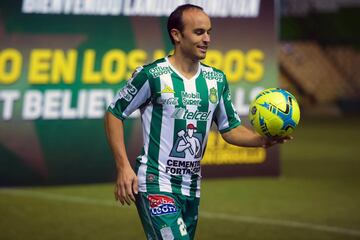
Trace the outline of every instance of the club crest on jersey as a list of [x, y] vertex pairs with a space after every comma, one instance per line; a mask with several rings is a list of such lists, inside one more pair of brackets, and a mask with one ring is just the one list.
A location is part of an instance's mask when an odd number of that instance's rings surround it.
[[214, 87], [210, 89], [209, 100], [212, 104], [216, 104], [218, 101], [217, 91], [215, 87]]
[[151, 174], [149, 174], [147, 175], [147, 179], [149, 182], [153, 182], [155, 179], [155, 175]]
[[178, 211], [177, 210], [174, 199], [170, 197], [163, 195], [149, 195], [148, 197], [149, 205], [149, 209], [151, 213], [152, 216], [158, 216], [168, 214], [176, 213]]

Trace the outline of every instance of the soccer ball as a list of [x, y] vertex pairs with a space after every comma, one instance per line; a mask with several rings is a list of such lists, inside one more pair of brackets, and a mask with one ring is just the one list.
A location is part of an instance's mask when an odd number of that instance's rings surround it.
[[287, 91], [279, 88], [270, 88], [264, 90], [258, 94], [251, 104], [249, 110], [249, 115], [250, 123], [254, 128], [260, 135], [270, 137], [282, 137], [287, 136], [291, 134], [298, 124], [300, 119], [300, 111], [299, 106], [297, 101], [293, 95]]

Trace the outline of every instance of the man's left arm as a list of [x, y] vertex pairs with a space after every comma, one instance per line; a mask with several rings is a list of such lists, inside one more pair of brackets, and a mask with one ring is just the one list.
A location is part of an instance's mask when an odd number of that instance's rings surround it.
[[240, 125], [222, 134], [223, 139], [228, 143], [233, 145], [245, 147], [269, 147], [275, 145], [275, 144], [284, 143], [293, 138], [291, 136], [281, 137], [264, 137], [242, 125]]

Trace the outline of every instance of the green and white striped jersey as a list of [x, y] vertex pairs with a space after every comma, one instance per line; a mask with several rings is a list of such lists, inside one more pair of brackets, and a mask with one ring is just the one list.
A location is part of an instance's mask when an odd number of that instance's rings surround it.
[[138, 68], [128, 82], [115, 96], [108, 109], [114, 116], [122, 120], [126, 119], [135, 109], [140, 109], [143, 131], [143, 146], [141, 154], [136, 159], [136, 172], [138, 177], [139, 191], [144, 192], [170, 192], [190, 196], [200, 197], [200, 182], [201, 174], [200, 163], [205, 151], [211, 125], [213, 121], [217, 124], [220, 133], [226, 132], [240, 125], [240, 120], [231, 101], [230, 90], [224, 73], [214, 68], [199, 63], [198, 72], [190, 80], [183, 77], [170, 63], [166, 57], [149, 64]]

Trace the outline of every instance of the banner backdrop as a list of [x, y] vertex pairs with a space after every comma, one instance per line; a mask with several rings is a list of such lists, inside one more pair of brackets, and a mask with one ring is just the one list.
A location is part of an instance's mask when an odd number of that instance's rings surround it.
[[[172, 49], [166, 29], [167, 16], [178, 5], [189, 2], [202, 6], [212, 19], [211, 47], [204, 62], [224, 71], [231, 85], [233, 102], [246, 125], [249, 101], [262, 89], [277, 86], [276, 25], [275, 0], [211, 0], [207, 1], [133, 0], [25, 0], [21, 1], [1, 1], [0, 6], [0, 185], [85, 183], [113, 180], [115, 171], [113, 159], [106, 141], [103, 125], [103, 117], [107, 106], [115, 94], [131, 75], [135, 68], [167, 55]], [[214, 128], [210, 135], [205, 157], [202, 162], [204, 176], [279, 175], [278, 149], [274, 148], [269, 151], [259, 148], [239, 148], [226, 144]], [[132, 162], [139, 153], [142, 143], [139, 113], [135, 112], [125, 123], [126, 146]]]

